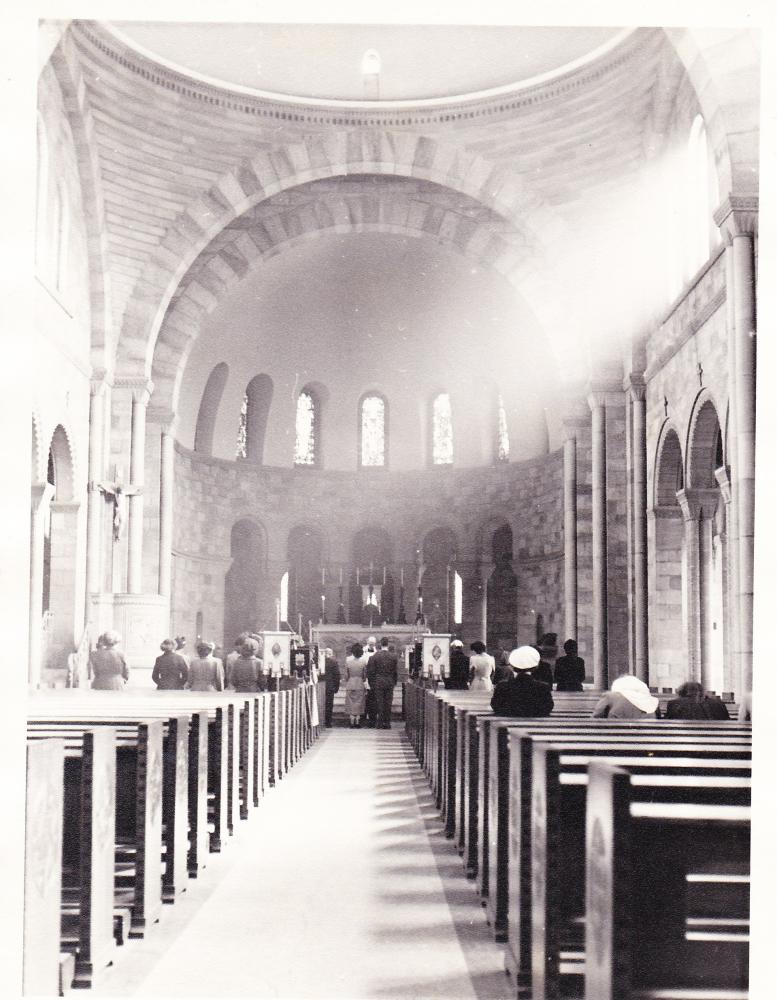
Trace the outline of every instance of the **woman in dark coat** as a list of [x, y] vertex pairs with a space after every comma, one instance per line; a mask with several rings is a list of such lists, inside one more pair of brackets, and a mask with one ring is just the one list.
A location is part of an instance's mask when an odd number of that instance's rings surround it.
[[584, 660], [577, 655], [577, 644], [575, 640], [569, 638], [564, 644], [565, 656], [558, 658], [555, 663], [554, 678], [557, 691], [582, 691], [585, 674], [585, 667]]
[[668, 702], [665, 715], [666, 719], [697, 720], [726, 720], [730, 718], [724, 703], [718, 697], [703, 696], [703, 689], [701, 683], [691, 681], [683, 684], [677, 689], [677, 698]]
[[236, 692], [252, 692], [265, 689], [265, 679], [262, 670], [263, 665], [261, 660], [257, 658], [258, 645], [255, 640], [248, 638], [241, 648], [239, 658], [233, 662], [231, 673], [231, 685]]
[[184, 689], [188, 679], [188, 666], [184, 657], [175, 652], [175, 642], [171, 639], [165, 639], [160, 646], [162, 653], [156, 660], [152, 673], [152, 679], [157, 686], [157, 690], [169, 690]]

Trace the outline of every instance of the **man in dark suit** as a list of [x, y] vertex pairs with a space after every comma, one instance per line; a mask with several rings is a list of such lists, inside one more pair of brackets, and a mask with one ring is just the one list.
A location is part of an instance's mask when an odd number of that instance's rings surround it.
[[393, 690], [398, 678], [398, 668], [397, 657], [388, 650], [389, 642], [385, 637], [381, 639], [381, 648], [370, 659], [367, 665], [367, 678], [371, 688], [375, 693], [377, 712], [377, 728], [391, 729], [391, 709], [393, 698]]
[[450, 645], [450, 662], [449, 675], [444, 682], [445, 688], [451, 690], [466, 690], [469, 685], [469, 674], [470, 668], [469, 659], [463, 651], [463, 644], [462, 640], [454, 639]]
[[495, 714], [510, 717], [540, 717], [550, 715], [554, 702], [548, 685], [534, 679], [530, 673], [540, 662], [540, 655], [534, 647], [524, 646], [512, 650], [507, 661], [514, 671], [513, 677], [499, 682], [496, 686], [491, 701], [491, 707]]
[[341, 677], [339, 665], [335, 658], [331, 648], [326, 648], [325, 653], [325, 728], [332, 728], [333, 707], [334, 697], [340, 686]]

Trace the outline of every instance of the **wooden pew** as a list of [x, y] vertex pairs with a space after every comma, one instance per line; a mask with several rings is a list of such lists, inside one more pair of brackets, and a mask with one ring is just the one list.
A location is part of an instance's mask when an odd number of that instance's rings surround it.
[[[115, 946], [114, 933], [114, 870], [116, 761], [115, 732], [107, 728], [84, 732], [77, 746], [65, 746], [61, 824], [63, 830], [61, 864], [61, 927], [63, 950], [71, 951], [75, 957], [75, 985], [87, 987], [99, 981], [102, 972], [112, 960]], [[50, 741], [41, 740], [40, 746]]]
[[[511, 857], [511, 872], [519, 872], [517, 891], [511, 890], [511, 912], [531, 913], [531, 983], [533, 1000], [555, 1000], [575, 987], [563, 984], [568, 978], [583, 975], [584, 949], [582, 935], [585, 893], [584, 876], [587, 769], [591, 762], [615, 764], [632, 774], [632, 800], [698, 803], [750, 805], [750, 762], [726, 757], [678, 757], [609, 755], [605, 749], [578, 752], [574, 744], [561, 747], [535, 741], [533, 747], [530, 862], [518, 867]], [[510, 941], [518, 941], [524, 928], [511, 923]]]
[[36, 995], [55, 996], [60, 994], [61, 930], [63, 820], [64, 796], [64, 742], [55, 738], [27, 744], [25, 824], [23, 949], [23, 992], [25, 996]]
[[[482, 805], [489, 810], [489, 839], [484, 861], [488, 866], [489, 893], [486, 899], [487, 921], [493, 926], [496, 940], [507, 940], [507, 905], [509, 886], [509, 839], [528, 824], [529, 800], [524, 791], [530, 786], [531, 736], [566, 742], [577, 739], [580, 731], [601, 730], [598, 736], [591, 735], [590, 740], [605, 740], [624, 747], [624, 753], [631, 753], [627, 745], [632, 745], [634, 753], [661, 751], [662, 755], [686, 753], [698, 737], [683, 735], [676, 736], [671, 751], [667, 751], [661, 740], [667, 737], [669, 728], [662, 720], [653, 720], [653, 724], [639, 721], [632, 726], [622, 721], [593, 720], [589, 719], [575, 720], [577, 734], [568, 720], [510, 720], [495, 718], [483, 721], [492, 731], [489, 743], [489, 785], [486, 800]], [[716, 743], [730, 746], [732, 755], [738, 751], [743, 758], [749, 757], [749, 734], [733, 733], [729, 736], [720, 734], [715, 727]], [[521, 756], [514, 761], [508, 736], [511, 730], [520, 730], [528, 742], [521, 745]], [[516, 785], [524, 775], [529, 775], [529, 784], [522, 784], [523, 794], [519, 796]], [[651, 738], [651, 724], [655, 730]]]
[[748, 934], [731, 928], [721, 932], [697, 932], [687, 922], [686, 903], [692, 874], [702, 871], [740, 888], [742, 908], [747, 907], [746, 888], [749, 883], [750, 808], [742, 805], [703, 805], [634, 801], [630, 775], [621, 769], [592, 762], [589, 768], [586, 819], [586, 931], [585, 1000], [656, 1000], [669, 996], [748, 997]]

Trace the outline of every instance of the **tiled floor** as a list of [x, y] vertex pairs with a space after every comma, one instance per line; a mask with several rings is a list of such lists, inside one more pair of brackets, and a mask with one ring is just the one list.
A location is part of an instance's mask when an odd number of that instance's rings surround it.
[[426, 998], [501, 1000], [514, 995], [503, 971], [502, 949], [493, 942], [472, 884], [463, 877], [460, 858], [443, 833], [425, 780], [397, 723], [390, 731], [336, 729], [327, 731], [306, 756], [262, 802], [221, 855], [212, 856], [209, 867], [174, 906], [164, 909], [161, 922], [144, 941], [131, 941], [118, 952], [116, 965], [106, 973], [93, 996], [186, 997], [353, 998], [395, 1000]]

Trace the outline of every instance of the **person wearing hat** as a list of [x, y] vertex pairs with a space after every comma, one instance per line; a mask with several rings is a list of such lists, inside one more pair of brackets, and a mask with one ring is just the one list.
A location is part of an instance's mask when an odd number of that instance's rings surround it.
[[613, 683], [609, 692], [605, 693], [597, 703], [592, 714], [594, 718], [629, 719], [652, 717], [659, 717], [659, 701], [650, 691], [646, 684], [633, 675], [627, 673], [618, 677]]
[[108, 631], [99, 637], [96, 649], [91, 652], [89, 658], [89, 668], [92, 679], [91, 688], [98, 690], [122, 690], [129, 677], [129, 671], [123, 653], [115, 648], [121, 640], [118, 632]]
[[339, 691], [341, 676], [340, 668], [338, 663], [331, 648], [325, 648], [325, 671], [324, 675], [325, 685], [325, 728], [332, 728], [332, 723], [334, 699], [335, 694]]
[[198, 656], [191, 661], [189, 668], [189, 676], [187, 687], [193, 691], [222, 691], [224, 687], [223, 667], [221, 661], [213, 655], [215, 643], [201, 641], [195, 646]]
[[184, 688], [188, 679], [188, 666], [185, 658], [175, 651], [175, 641], [171, 639], [166, 639], [159, 645], [163, 654], [156, 658], [152, 674], [152, 679], [157, 686], [157, 690], [175, 690]]
[[241, 632], [234, 641], [233, 648], [226, 656], [225, 665], [225, 680], [226, 686], [231, 686], [231, 671], [234, 664], [240, 657], [243, 644], [249, 639], [249, 632]]
[[231, 677], [231, 685], [236, 692], [253, 692], [265, 690], [266, 682], [262, 669], [262, 661], [257, 658], [258, 648], [257, 641], [247, 637], [240, 650], [240, 657], [232, 664]]
[[469, 686], [470, 661], [464, 652], [462, 640], [453, 639], [450, 645], [450, 657], [449, 676], [445, 678], [444, 684], [446, 689], [453, 690], [466, 690]]
[[508, 658], [508, 665], [514, 669], [513, 677], [499, 682], [496, 686], [491, 701], [491, 707], [495, 714], [510, 717], [541, 717], [550, 715], [554, 706], [552, 695], [548, 685], [534, 679], [532, 672], [540, 660], [540, 653], [532, 646], [522, 646], [512, 650]]
[[486, 652], [486, 644], [478, 640], [470, 644], [473, 655], [469, 658], [470, 674], [470, 690], [493, 691], [492, 675], [495, 669], [495, 658]]

